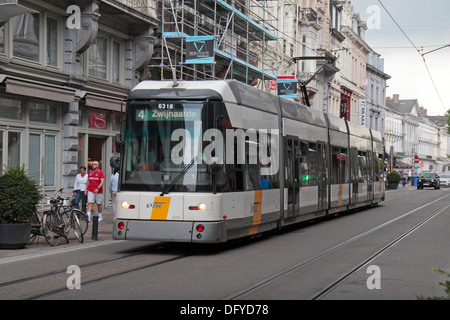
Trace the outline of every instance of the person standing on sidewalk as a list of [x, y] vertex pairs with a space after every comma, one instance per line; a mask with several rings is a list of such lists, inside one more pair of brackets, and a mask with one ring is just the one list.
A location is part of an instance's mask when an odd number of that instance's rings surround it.
[[113, 213], [113, 222], [116, 218], [116, 194], [118, 190], [118, 186], [119, 170], [115, 170], [113, 174], [111, 175], [109, 187], [109, 191], [111, 194], [112, 205]]
[[85, 214], [86, 212], [87, 197], [85, 193], [87, 181], [88, 181], [88, 176], [86, 172], [86, 167], [81, 165], [80, 169], [80, 173], [76, 175], [74, 186], [74, 197], [75, 195], [74, 205], [78, 210], [79, 208], [79, 203], [81, 199], [82, 205], [82, 210]]
[[91, 220], [90, 218], [93, 207], [94, 202], [97, 203], [98, 213], [98, 221], [103, 221], [102, 214], [103, 188], [103, 186], [105, 181], [105, 177], [103, 171], [99, 167], [99, 161], [93, 161], [92, 166], [92, 170], [89, 171], [88, 176], [88, 180], [85, 193], [87, 195], [88, 203], [87, 212], [89, 221]]

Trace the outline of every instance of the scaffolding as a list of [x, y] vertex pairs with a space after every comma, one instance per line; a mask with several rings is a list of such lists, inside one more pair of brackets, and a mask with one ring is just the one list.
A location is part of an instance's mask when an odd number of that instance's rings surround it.
[[[253, 85], [264, 86], [265, 80], [273, 80], [277, 79], [278, 61], [277, 57], [278, 23], [278, 1], [262, 0], [162, 0], [161, 7], [161, 43], [159, 57], [154, 57], [149, 67], [154, 70], [159, 68], [160, 74], [160, 79], [171, 79], [175, 76], [177, 80], [189, 80], [234, 79]], [[198, 59], [190, 57], [192, 51], [201, 52], [205, 54]]]

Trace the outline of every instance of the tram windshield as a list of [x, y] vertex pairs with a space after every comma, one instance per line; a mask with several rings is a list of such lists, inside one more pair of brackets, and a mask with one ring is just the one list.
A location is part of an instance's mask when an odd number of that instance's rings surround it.
[[125, 163], [122, 169], [125, 173], [122, 178], [121, 190], [134, 190], [167, 192], [167, 190], [183, 192], [196, 191], [211, 191], [211, 175], [208, 171], [208, 166], [201, 155], [202, 141], [203, 134], [213, 122], [213, 109], [208, 113], [208, 103], [202, 102], [157, 101], [159, 102], [137, 102], [128, 104], [125, 140]]

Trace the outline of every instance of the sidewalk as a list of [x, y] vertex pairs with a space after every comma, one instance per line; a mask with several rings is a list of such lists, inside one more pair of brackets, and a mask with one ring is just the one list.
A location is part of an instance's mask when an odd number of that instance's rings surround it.
[[24, 255], [37, 254], [54, 250], [60, 250], [67, 248], [78, 246], [80, 247], [90, 245], [95, 245], [95, 243], [100, 243], [108, 240], [112, 240], [112, 233], [113, 215], [111, 211], [107, 209], [103, 209], [103, 221], [98, 223], [98, 241], [92, 240], [92, 218], [89, 224], [88, 230], [84, 236], [84, 240], [82, 244], [77, 240], [71, 240], [68, 244], [65, 239], [61, 239], [60, 245], [52, 247], [46, 242], [44, 238], [40, 236], [33, 243], [28, 245], [23, 249], [11, 249], [13, 250], [0, 249], [0, 261], [5, 258], [17, 257]]

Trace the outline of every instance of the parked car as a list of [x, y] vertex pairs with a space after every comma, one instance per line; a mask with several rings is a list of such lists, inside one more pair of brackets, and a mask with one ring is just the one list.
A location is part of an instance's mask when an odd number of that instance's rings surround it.
[[445, 187], [450, 187], [450, 173], [446, 172], [439, 175], [440, 179], [440, 186]]
[[417, 187], [418, 189], [422, 189], [425, 187], [434, 187], [434, 189], [440, 189], [440, 176], [435, 173], [421, 173], [419, 177], [418, 176]]

